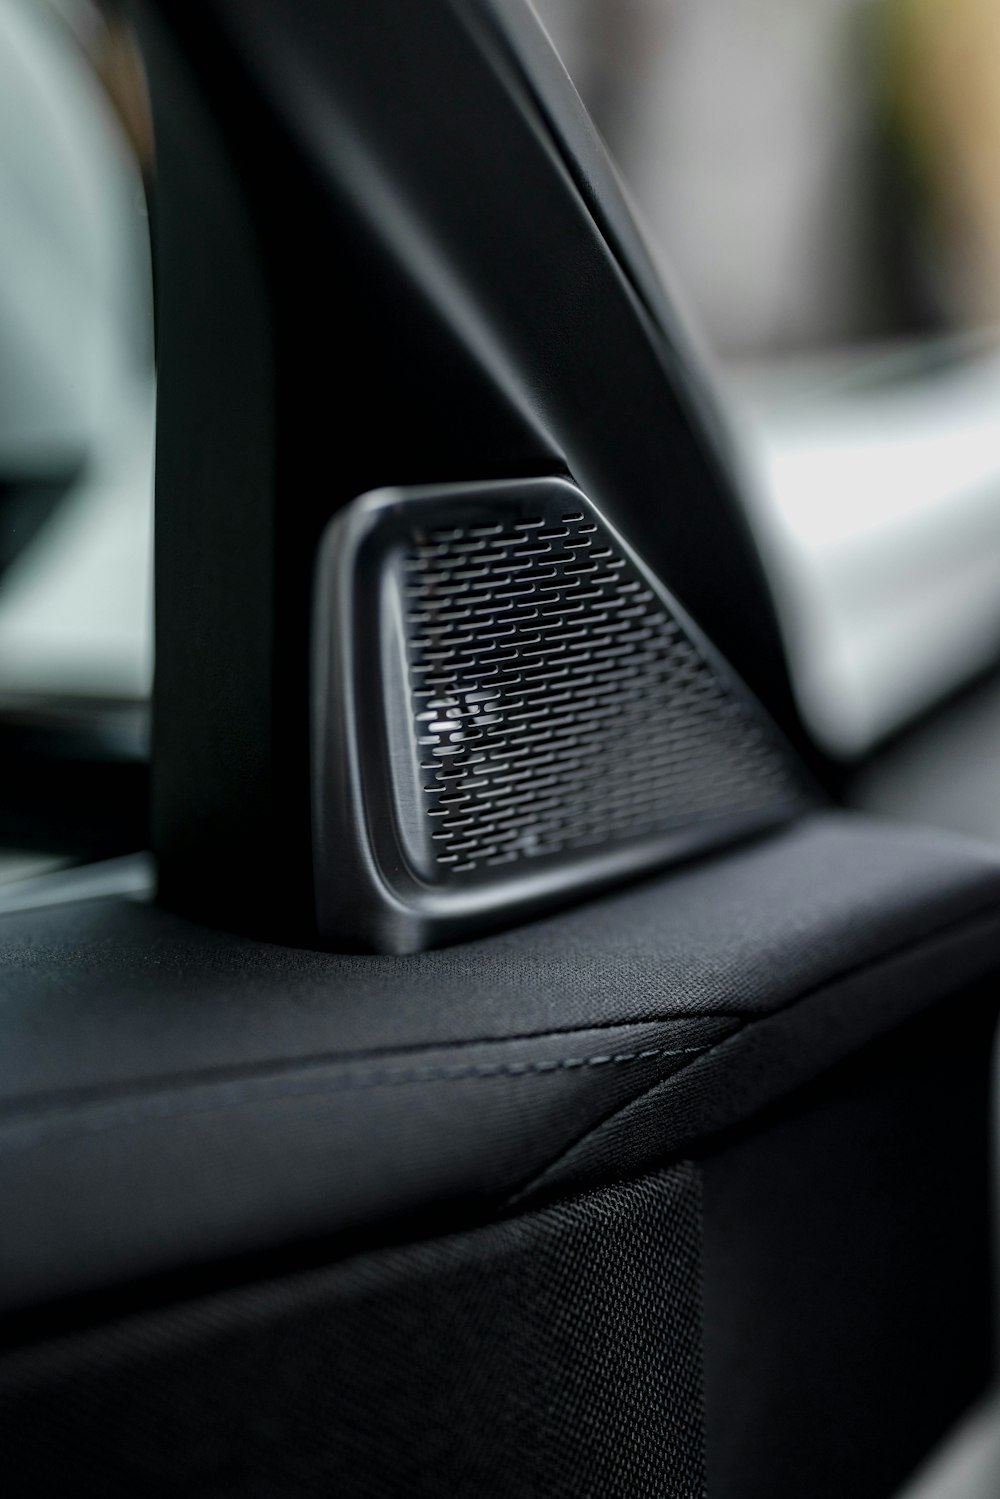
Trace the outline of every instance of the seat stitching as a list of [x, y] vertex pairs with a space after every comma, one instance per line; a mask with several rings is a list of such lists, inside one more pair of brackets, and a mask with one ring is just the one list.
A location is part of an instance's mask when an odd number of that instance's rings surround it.
[[[719, 1051], [744, 1034], [786, 1013], [797, 1006], [889, 964], [915, 955], [962, 932], [965, 927], [987, 926], [986, 918], [998, 915], [996, 905], [969, 918], [951, 923], [933, 932], [922, 940], [898, 945], [878, 958], [859, 964], [799, 994], [795, 1000], [749, 1018], [744, 1023], [704, 1048], [703, 1051]], [[543, 1185], [556, 1169], [581, 1146], [601, 1133], [608, 1125], [661, 1088], [673, 1083], [680, 1070], [655, 1080], [588, 1127], [509, 1196], [505, 1204], [506, 1209], [515, 1209]]]
[[[701, 1054], [719, 1043], [715, 1041], [691, 1047], [649, 1047], [634, 1051], [494, 1064], [486, 1063], [462, 1067], [412, 1069], [404, 1071], [341, 1076], [309, 1087], [288, 1088], [243, 1098], [209, 1100], [200, 1104], [156, 1102], [155, 1094], [138, 1099], [133, 1096], [121, 1101], [103, 1102], [105, 1108], [119, 1102], [139, 1104], [124, 1117], [92, 1120], [71, 1134], [60, 1134], [61, 1139], [71, 1139], [135, 1123], [142, 1115], [142, 1103], [157, 1105], [147, 1111], [147, 1117], [160, 1119], [211, 1112], [287, 1098], [299, 1098], [401, 1085], [536, 1076], [563, 1071], [619, 1065], [659, 1058]], [[59, 1123], [60, 1114], [35, 1112], [7, 1118], [10, 1125]], [[30, 1140], [22, 1143], [0, 1145], [0, 1152], [12, 1153], [42, 1142]], [[82, 1108], [66, 1111], [62, 1117], [69, 1118], [89, 1107], [103, 1107], [89, 1100]]]
[[[157, 1102], [159, 1091], [155, 1086], [138, 1095], [134, 1090], [122, 1095], [84, 1096], [62, 1113], [65, 1119], [91, 1109], [139, 1104], [156, 1105], [148, 1114], [163, 1118], [236, 1107], [274, 1099], [314, 1096], [411, 1084], [543, 1075], [561, 1071], [620, 1064], [666, 1056], [694, 1056], [714, 1049], [761, 1021], [770, 1019], [814, 995], [906, 955], [911, 955], [999, 914], [995, 899], [988, 908], [952, 921], [916, 941], [909, 940], [831, 976], [776, 1008], [743, 1017], [743, 1024], [705, 1044], [684, 1048], [654, 1047], [631, 1051], [528, 1061], [349, 1073], [309, 1086], [288, 1087], [261, 1095], [216, 1100], [197, 1106]], [[5, 1120], [13, 1127], [57, 1122], [59, 1114], [29, 1108], [8, 1113]], [[95, 1120], [76, 1133], [81, 1135], [115, 1127], [119, 1123], [135, 1122], [135, 1111], [121, 1119]], [[185, 1085], [188, 1092], [214, 1084], [198, 1082], [196, 1073], [194, 1082]], [[28, 1148], [33, 1141], [17, 1146], [0, 1146], [0, 1151]], [[259, 1081], [243, 1074], [238, 1083]], [[221, 1087], [238, 1085], [235, 1080], [223, 1081]], [[492, 1044], [503, 1044], [505, 1037]]]

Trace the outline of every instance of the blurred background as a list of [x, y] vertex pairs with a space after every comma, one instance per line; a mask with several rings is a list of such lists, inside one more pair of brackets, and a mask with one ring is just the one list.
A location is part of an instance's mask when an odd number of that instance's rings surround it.
[[848, 798], [879, 809], [1000, 837], [1000, 690], [991, 679], [1000, 653], [1000, 6], [989, 0], [536, 0], [536, 8], [619, 166], [653, 251], [709, 353], [738, 439], [754, 525], [775, 587], [802, 710], [822, 745], [845, 764], [872, 763], [847, 783]]
[[[816, 737], [844, 770], [845, 797], [858, 805], [1000, 838], [1000, 26], [997, 0], [535, 0], [536, 9], [615, 159], [653, 250], [713, 370], [735, 438], [752, 520], [776, 591], [800, 703]], [[114, 8], [88, 0], [0, 0], [0, 833], [10, 850], [0, 870], [22, 872], [36, 857], [29, 844], [111, 851], [143, 839], [146, 706], [151, 678], [151, 489], [154, 385], [146, 181], [154, 168], [141, 68]]]
[[141, 75], [125, 29], [111, 12], [82, 0], [0, 0], [0, 848], [0, 878], [15, 878], [51, 861], [52, 853], [114, 853], [145, 840], [145, 767], [151, 675], [151, 545], [154, 388], [149, 229], [143, 180], [150, 167], [150, 133]]

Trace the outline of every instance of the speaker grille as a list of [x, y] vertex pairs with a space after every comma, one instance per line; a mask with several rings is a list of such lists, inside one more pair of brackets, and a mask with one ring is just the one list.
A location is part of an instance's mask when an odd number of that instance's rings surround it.
[[481, 931], [789, 819], [811, 802], [796, 763], [773, 726], [682, 609], [581, 491], [564, 478], [544, 478], [382, 490], [363, 495], [333, 518], [322, 540], [314, 605], [313, 844], [318, 926], [327, 937], [400, 953]]
[[422, 791], [434, 864], [443, 878], [470, 877], [496, 868], [669, 831], [681, 826], [770, 807], [788, 793], [789, 763], [772, 736], [730, 688], [590, 511], [560, 508], [553, 512], [412, 530], [403, 555], [407, 660]]

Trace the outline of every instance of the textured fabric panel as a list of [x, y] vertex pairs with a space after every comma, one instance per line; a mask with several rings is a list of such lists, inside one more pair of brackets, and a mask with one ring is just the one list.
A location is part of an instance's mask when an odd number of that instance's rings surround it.
[[0, 916], [0, 1094], [4, 1099], [113, 1086], [144, 1079], [422, 1045], [427, 1046], [718, 1013], [750, 1018], [780, 1008], [802, 993], [891, 950], [1000, 902], [1000, 859], [989, 845], [828, 813], [768, 839], [485, 940], [406, 957], [377, 957], [315, 952], [214, 932], [154, 907], [129, 901], [99, 901]]
[[[365, 1246], [431, 1232], [430, 1214], [448, 1229], [481, 1221], [595, 1124], [659, 1081], [701, 1059], [733, 1026], [733, 1021], [691, 1020], [660, 1027], [640, 1027], [415, 1053], [393, 1058], [268, 1071], [87, 1098], [0, 1118], [0, 1202], [16, 1204], [7, 1233], [0, 1233], [0, 1313], [213, 1259], [265, 1252], [278, 1245], [361, 1233]], [[654, 1167], [682, 1152], [658, 1155]]]
[[479, 1221], [535, 1182], [544, 1201], [646, 1173], [823, 1071], [834, 1061], [995, 968], [1000, 957], [1000, 863], [992, 850], [845, 817], [823, 816], [773, 838], [493, 939], [400, 960], [308, 952], [207, 931], [153, 906], [103, 900], [0, 917], [0, 1218], [0, 1306], [16, 1310], [114, 1284], [305, 1241], [351, 1234], [355, 1248]]
[[[1000, 991], [994, 980], [974, 994], [958, 997], [861, 1053], [742, 1132], [728, 1136], [704, 1161], [706, 1368], [709, 1492], [720, 1499], [887, 1499], [953, 1420], [983, 1391], [994, 1365], [990, 1205], [997, 1170], [989, 1162], [993, 1035]], [[1000, 1474], [979, 1499], [1000, 1495]]]
[[10, 1353], [0, 1366], [0, 1427], [7, 1494], [228, 1496], [363, 1495], [662, 1496], [693, 1499], [704, 1494], [700, 1281], [700, 1182], [696, 1167], [684, 1164], [658, 1175], [461, 1235], [356, 1258], [337, 1266], [184, 1303]]
[[517, 1204], [593, 1189], [608, 1180], [645, 1173], [671, 1154], [689, 1153], [693, 1145], [742, 1123], [773, 1102], [824, 1074], [830, 1067], [917, 1016], [930, 1012], [951, 1016], [963, 991], [978, 984], [986, 973], [988, 991], [1000, 999], [996, 974], [1000, 965], [1000, 913], [994, 913], [913, 944], [805, 996], [796, 1003], [745, 1026], [668, 1079], [642, 1090], [558, 1155], [514, 1197]]

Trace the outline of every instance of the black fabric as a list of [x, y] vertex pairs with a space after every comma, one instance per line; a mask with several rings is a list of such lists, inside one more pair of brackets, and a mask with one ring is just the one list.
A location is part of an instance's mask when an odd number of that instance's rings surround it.
[[212, 1260], [265, 1252], [278, 1245], [361, 1234], [370, 1242], [413, 1231], [414, 1219], [469, 1223], [495, 1210], [557, 1153], [649, 1086], [696, 1060], [733, 1022], [694, 1021], [675, 1026], [621, 1028], [356, 1061], [189, 1080], [19, 1110], [0, 1122], [0, 1197], [9, 1207], [7, 1231], [0, 1235], [0, 1309], [7, 1310]]
[[340, 1265], [181, 1304], [16, 1351], [0, 1363], [0, 1428], [3, 1434], [4, 1492], [10, 1496], [236, 1496], [383, 1495], [637, 1496], [698, 1499], [704, 1492], [700, 1293], [700, 1190], [697, 1169], [683, 1164], [653, 1177], [473, 1232], [348, 1260]]
[[990, 1242], [989, 1104], [998, 985], [995, 981], [977, 993], [958, 997], [860, 1054], [724, 1143], [704, 1159], [706, 1360], [709, 1491], [713, 1499], [887, 1499], [955, 1419], [985, 1388], [993, 1361], [992, 1272]]
[[313, 953], [217, 935], [141, 902], [100, 900], [0, 916], [0, 1307], [12, 1311], [150, 1276], [332, 1239], [375, 1245], [393, 1237], [479, 1222], [513, 1202], [540, 1202], [653, 1170], [821, 1073], [834, 1062], [1000, 965], [1000, 862], [990, 849], [829, 815], [755, 845], [497, 938], [402, 960]]
[[989, 845], [845, 814], [822, 814], [761, 841], [484, 940], [402, 958], [322, 953], [229, 936], [135, 901], [105, 901], [0, 915], [0, 1101], [132, 1083], [149, 1078], [392, 1050], [712, 1014], [749, 1018], [768, 1013], [834, 977], [979, 911], [1000, 908], [1000, 853]]
[[634, 1096], [559, 1154], [517, 1194], [519, 1202], [570, 1190], [577, 1191], [626, 1173], [638, 1174], [666, 1156], [749, 1118], [768, 1104], [817, 1077], [864, 1045], [925, 1011], [950, 1004], [953, 996], [1000, 967], [1000, 913], [993, 911], [890, 951], [880, 960], [864, 963], [778, 1010], [740, 1028], [721, 1043], [692, 1058], [674, 1077], [635, 1090]]

